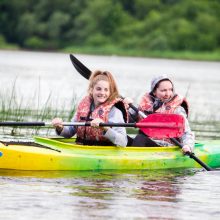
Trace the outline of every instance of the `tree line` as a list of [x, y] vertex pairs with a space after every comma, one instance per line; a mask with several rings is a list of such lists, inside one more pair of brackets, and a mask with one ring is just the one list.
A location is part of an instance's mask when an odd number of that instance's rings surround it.
[[168, 50], [175, 51], [212, 51], [220, 49], [220, 0], [113, 0], [14, 0], [0, 0], [0, 42], [4, 41], [8, 43], [17, 45], [21, 48], [34, 49], [56, 50], [66, 48], [71, 46], [82, 47], [88, 46], [96, 48], [103, 47], [116, 47], [125, 50], [129, 48], [136, 50], [148, 50], [152, 51], [157, 50], [164, 51]]

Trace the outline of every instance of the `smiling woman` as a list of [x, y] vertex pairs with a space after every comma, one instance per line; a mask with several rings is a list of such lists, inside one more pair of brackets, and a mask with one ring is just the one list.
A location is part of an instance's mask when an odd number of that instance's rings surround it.
[[[141, 100], [139, 104], [139, 110], [143, 112], [147, 115], [154, 113], [175, 114], [181, 115], [184, 117], [185, 125], [185, 131], [182, 137], [180, 138], [183, 145], [182, 150], [185, 153], [189, 153], [193, 151], [194, 143], [194, 135], [190, 128], [189, 123], [187, 118], [189, 113], [189, 107], [186, 98], [179, 95], [175, 93], [174, 85], [172, 79], [166, 75], [159, 75], [161, 76], [154, 77], [151, 82], [150, 92], [145, 93]], [[135, 138], [132, 145], [135, 146], [152, 146], [152, 140], [150, 139], [144, 134], [141, 131]], [[170, 145], [170, 140], [157, 139], [159, 140], [154, 140], [154, 144], [158, 146], [165, 146]], [[136, 112], [131, 112], [131, 118], [134, 120], [140, 120]], [[126, 98], [126, 102], [130, 103], [132, 100]]]
[[75, 134], [77, 134], [77, 142], [81, 144], [98, 145], [113, 145], [125, 147], [127, 144], [127, 140], [126, 129], [123, 127], [100, 127], [99, 125], [104, 122], [121, 123], [127, 122], [127, 112], [124, 104], [121, 98], [118, 98], [119, 94], [117, 86], [115, 80], [110, 72], [97, 70], [92, 73], [89, 84], [88, 91], [88, 95], [82, 99], [78, 106], [77, 110], [72, 120], [74, 122], [83, 122], [90, 121], [90, 127], [80, 127], [74, 126], [64, 127], [62, 119], [58, 118], [53, 119], [52, 123], [56, 129], [57, 133], [58, 134], [64, 137], [71, 137]]

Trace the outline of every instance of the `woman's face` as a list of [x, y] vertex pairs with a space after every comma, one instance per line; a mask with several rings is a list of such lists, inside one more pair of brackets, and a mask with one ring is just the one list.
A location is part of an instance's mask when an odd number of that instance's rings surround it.
[[171, 82], [169, 81], [163, 81], [161, 82], [160, 82], [157, 88], [154, 93], [154, 95], [162, 101], [163, 101], [163, 102], [168, 100], [173, 97], [174, 93], [173, 95], [173, 86]]
[[97, 82], [92, 90], [92, 96], [94, 101], [95, 107], [100, 106], [98, 105], [102, 104], [107, 101], [110, 95], [110, 89], [109, 82], [102, 80], [101, 80]]

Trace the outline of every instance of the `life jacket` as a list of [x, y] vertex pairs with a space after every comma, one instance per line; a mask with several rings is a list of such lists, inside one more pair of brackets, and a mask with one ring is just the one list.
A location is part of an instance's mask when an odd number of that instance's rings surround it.
[[[142, 98], [139, 105], [138, 109], [141, 111], [147, 113], [145, 114], [154, 113], [161, 113], [170, 114], [174, 113], [177, 107], [182, 106], [185, 110], [188, 118], [189, 109], [189, 106], [187, 100], [183, 97], [178, 95], [174, 95], [174, 96], [169, 102], [165, 103], [163, 103], [160, 107], [155, 110], [153, 108], [153, 98], [150, 94], [146, 93]], [[159, 144], [163, 145], [163, 141], [165, 143], [167, 142], [172, 144], [172, 142], [167, 138], [163, 138], [161, 143]], [[160, 141], [157, 139], [156, 139], [156, 140]], [[152, 139], [154, 139], [153, 137]]]
[[140, 111], [148, 113], [165, 113], [170, 114], [174, 113], [177, 107], [182, 106], [185, 110], [188, 117], [189, 111], [189, 105], [187, 101], [184, 97], [178, 95], [174, 95], [174, 96], [169, 102], [165, 103], [162, 104], [159, 108], [154, 111], [153, 106], [153, 97], [151, 97], [147, 92], [142, 98], [138, 107]]
[[[128, 114], [122, 99], [118, 98], [112, 101], [108, 101], [105, 103], [99, 106], [93, 110], [91, 110], [92, 100], [92, 98], [88, 96], [85, 96], [79, 104], [77, 110], [76, 116], [76, 120], [79, 122], [91, 121], [92, 119], [99, 118], [103, 120], [104, 122], [108, 122], [109, 113], [113, 106], [117, 107], [118, 108], [122, 111], [125, 122], [129, 121], [128, 120]], [[113, 143], [103, 136], [103, 130], [100, 128], [96, 128], [89, 126], [81, 126], [77, 127], [77, 141], [83, 144], [96, 145], [113, 145]]]

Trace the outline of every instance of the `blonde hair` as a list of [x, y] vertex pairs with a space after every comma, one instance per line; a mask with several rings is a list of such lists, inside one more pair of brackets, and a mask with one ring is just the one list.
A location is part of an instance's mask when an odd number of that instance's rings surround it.
[[89, 79], [89, 83], [88, 92], [91, 97], [92, 95], [92, 90], [97, 83], [102, 80], [105, 81], [109, 82], [110, 95], [108, 99], [110, 101], [114, 100], [115, 98], [119, 97], [119, 94], [115, 79], [114, 79], [113, 75], [109, 72], [108, 71], [104, 71], [96, 70], [91, 75]]

